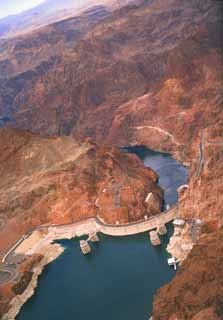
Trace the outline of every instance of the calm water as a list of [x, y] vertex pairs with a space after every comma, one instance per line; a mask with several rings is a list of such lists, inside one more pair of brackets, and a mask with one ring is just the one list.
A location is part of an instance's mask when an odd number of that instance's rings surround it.
[[140, 147], [136, 147], [124, 148], [123, 150], [126, 152], [136, 153], [143, 161], [145, 165], [153, 169], [159, 176], [159, 184], [164, 190], [164, 206], [166, 207], [167, 204], [172, 205], [176, 203], [178, 199], [177, 188], [182, 185], [187, 183], [188, 179], [188, 170], [180, 163], [174, 159], [168, 154], [153, 151], [148, 149], [144, 147]]
[[[35, 295], [23, 307], [17, 320], [103, 320], [147, 320], [151, 314], [153, 296], [157, 289], [170, 280], [174, 274], [173, 269], [168, 267], [165, 247], [172, 232], [172, 227], [168, 225], [168, 235], [162, 238], [163, 245], [157, 248], [151, 246], [147, 233], [122, 238], [110, 237], [100, 234], [100, 244], [91, 244], [92, 252], [89, 256], [83, 256], [80, 251], [78, 240], [66, 240], [60, 241], [66, 249], [62, 255], [45, 269], [39, 280], [39, 285]], [[176, 188], [187, 180], [187, 172], [183, 167], [169, 156], [140, 148], [136, 149], [137, 153], [144, 161], [148, 165], [162, 175], [159, 180], [160, 185], [164, 187], [166, 203], [172, 204], [176, 202], [177, 198]]]

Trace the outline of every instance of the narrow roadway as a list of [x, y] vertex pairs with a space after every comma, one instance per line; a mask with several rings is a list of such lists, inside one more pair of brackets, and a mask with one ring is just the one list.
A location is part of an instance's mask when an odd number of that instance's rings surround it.
[[[141, 232], [147, 231], [156, 228], [159, 222], [163, 223], [167, 223], [174, 219], [177, 215], [177, 205], [155, 217], [152, 217], [146, 220], [143, 220], [123, 225], [108, 225], [101, 221], [98, 217], [94, 218], [96, 224], [99, 228], [101, 232], [112, 235], [126, 235]], [[10, 272], [11, 275], [10, 280], [14, 279], [19, 275], [15, 267], [9, 265], [7, 261], [8, 257], [12, 254], [14, 254], [15, 249], [20, 245], [23, 240], [27, 238], [36, 230], [42, 230], [47, 229], [50, 227], [54, 227], [58, 229], [70, 227], [77, 225], [73, 223], [69, 224], [55, 225], [55, 224], [43, 226], [35, 227], [30, 230], [17, 241], [5, 255], [2, 259], [2, 263], [5, 265], [0, 268], [4, 272]], [[197, 174], [200, 174], [204, 159], [202, 142], [203, 138], [203, 133], [202, 131], [199, 147], [199, 162], [197, 172]], [[85, 219], [78, 222], [78, 223], [82, 223], [87, 220]], [[2, 284], [1, 277], [0, 278], [0, 284]], [[119, 169], [123, 170], [122, 167]], [[132, 187], [130, 183], [128, 184]]]
[[204, 159], [203, 144], [203, 138], [204, 134], [203, 133], [203, 128], [201, 131], [199, 146], [199, 155], [198, 164], [196, 172], [196, 175], [197, 177], [200, 176], [202, 168], [203, 168], [204, 163]]
[[4, 265], [0, 265], [0, 285], [2, 285], [10, 281], [10, 282], [14, 282], [19, 279], [20, 275], [20, 274], [14, 266]]
[[[199, 146], [199, 157], [198, 164], [196, 172], [196, 175], [197, 177], [200, 176], [201, 172], [205, 162], [204, 153], [204, 130], [206, 129], [201, 129], [201, 132]], [[206, 143], [210, 145], [223, 146], [223, 141], [212, 141], [207, 138], [206, 141]]]

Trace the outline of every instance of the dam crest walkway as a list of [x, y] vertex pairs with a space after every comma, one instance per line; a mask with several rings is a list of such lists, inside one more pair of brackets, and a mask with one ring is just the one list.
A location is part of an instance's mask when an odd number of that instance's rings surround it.
[[158, 226], [166, 224], [170, 222], [178, 217], [178, 207], [177, 205], [165, 211], [158, 215], [150, 217], [150, 218], [130, 223], [124, 224], [116, 224], [116, 225], [104, 223], [103, 220], [98, 217], [95, 218], [95, 222], [98, 230], [99, 231], [107, 235], [116, 236], [126, 236], [153, 230], [157, 228]]

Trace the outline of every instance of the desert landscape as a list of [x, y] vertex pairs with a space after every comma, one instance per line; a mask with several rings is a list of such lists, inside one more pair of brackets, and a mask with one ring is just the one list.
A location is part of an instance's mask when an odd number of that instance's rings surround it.
[[[5, 282], [0, 286], [0, 317], [8, 320], [13, 300], [25, 293], [25, 298], [12, 313], [13, 320], [37, 284], [37, 279], [46, 265], [64, 252], [63, 246], [51, 243], [53, 239], [62, 239], [67, 231], [69, 240], [76, 231], [76, 223], [98, 218], [102, 224], [116, 226], [132, 224], [157, 217], [164, 211], [164, 188], [159, 184], [160, 176], [150, 165], [146, 167], [136, 154], [122, 151], [124, 147], [142, 147], [169, 155], [187, 168], [189, 175], [187, 183], [179, 192], [179, 197], [173, 217], [185, 221], [182, 228], [175, 228], [167, 248], [171, 255], [179, 259], [180, 267], [173, 279], [154, 294], [152, 320], [221, 320], [223, 316], [223, 270], [223, 213], [222, 209], [223, 191], [223, 126], [222, 69], [222, 5], [220, 1], [143, 0], [139, 1], [86, 1], [85, 6], [76, 8], [64, 3], [62, 8], [55, 5], [46, 16], [42, 13], [50, 1], [46, 1], [35, 9], [38, 13], [34, 18], [32, 10], [16, 16], [12, 23], [8, 17], [0, 21], [0, 254], [3, 261], [5, 255], [21, 237], [25, 236], [17, 250], [19, 266], [15, 269], [0, 263], [0, 270], [11, 273], [13, 281]], [[103, 229], [96, 221], [84, 230], [78, 231], [78, 235], [88, 234], [93, 227], [98, 232]], [[68, 225], [64, 235], [53, 235], [51, 227]], [[17, 28], [17, 22], [24, 18], [24, 14], [29, 23], [20, 24], [22, 29]]]

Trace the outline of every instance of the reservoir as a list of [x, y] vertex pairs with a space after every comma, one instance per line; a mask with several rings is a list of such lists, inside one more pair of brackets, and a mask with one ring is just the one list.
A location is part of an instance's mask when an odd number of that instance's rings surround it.
[[140, 159], [143, 160], [145, 166], [149, 167], [157, 173], [159, 177], [159, 185], [163, 188], [164, 192], [164, 210], [167, 204], [172, 205], [177, 204], [178, 197], [177, 188], [182, 185], [188, 183], [188, 170], [179, 162], [172, 158], [170, 154], [158, 152], [153, 151], [145, 147], [141, 146], [137, 146], [135, 147], [129, 147], [123, 148], [124, 153], [125, 152], [133, 153], [137, 154]]
[[[153, 296], [158, 289], [174, 277], [175, 271], [167, 265], [167, 254], [165, 248], [172, 231], [171, 223], [168, 227], [168, 234], [162, 238], [162, 246], [154, 247], [150, 244], [148, 233], [144, 233], [127, 237], [110, 237], [99, 233], [100, 243], [91, 244], [92, 250], [90, 256], [84, 256], [80, 251], [78, 239], [59, 241], [67, 249], [59, 258], [46, 267], [39, 279], [38, 287], [35, 294], [22, 308], [17, 320], [90, 320], [148, 320], [151, 315]], [[159, 183], [164, 189], [165, 205], [177, 203], [177, 188], [181, 185], [187, 183], [187, 170], [179, 163], [166, 154], [151, 151], [143, 147], [136, 148], [125, 148], [124, 152], [134, 152], [143, 160], [146, 166], [150, 166], [160, 175]]]

